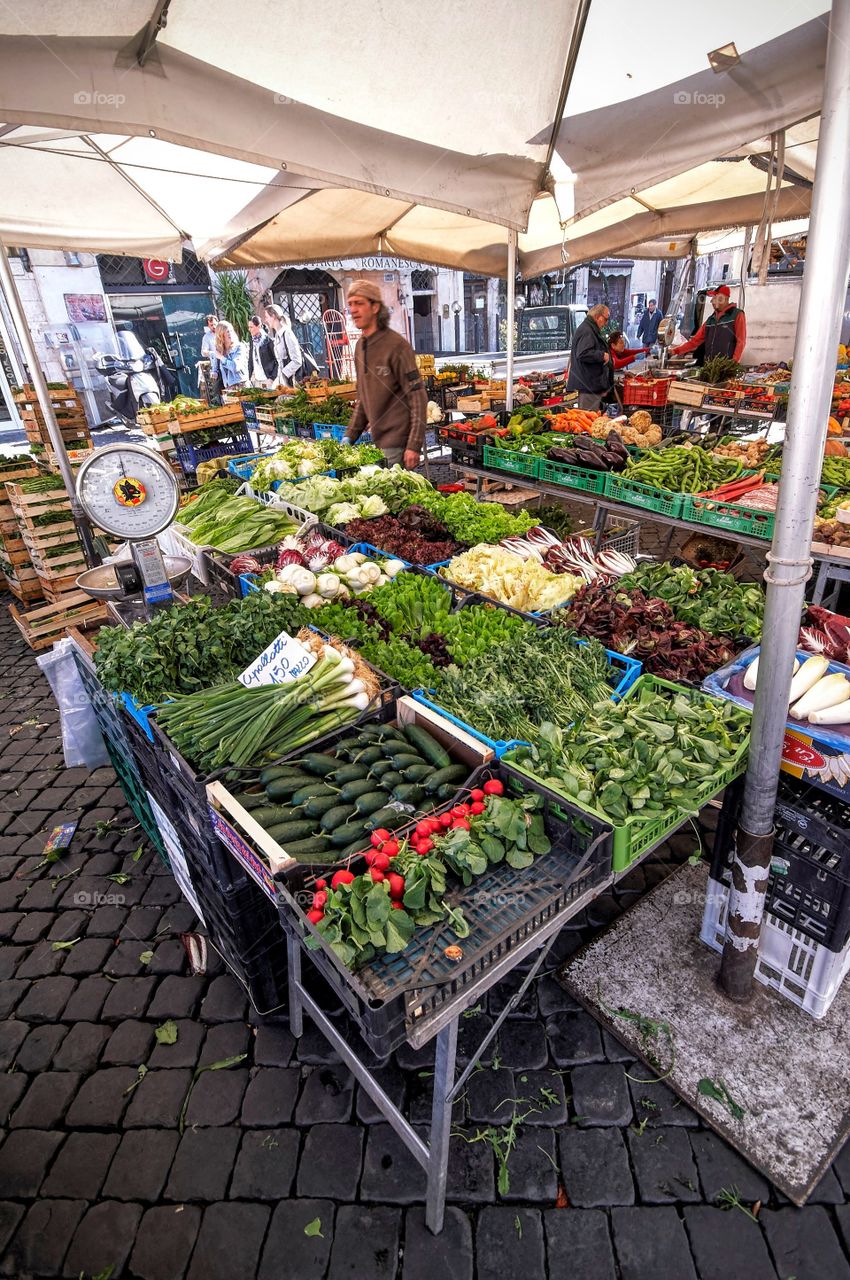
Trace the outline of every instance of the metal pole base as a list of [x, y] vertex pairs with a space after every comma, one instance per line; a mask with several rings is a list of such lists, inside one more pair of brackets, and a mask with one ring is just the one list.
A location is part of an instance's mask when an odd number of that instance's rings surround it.
[[727, 942], [724, 948], [718, 979], [720, 988], [728, 998], [739, 1003], [746, 1003], [753, 995], [753, 978], [757, 957], [766, 888], [773, 844], [773, 833], [765, 835], [753, 835], [739, 826], [737, 836], [737, 856], [732, 868], [732, 882], [728, 905]]

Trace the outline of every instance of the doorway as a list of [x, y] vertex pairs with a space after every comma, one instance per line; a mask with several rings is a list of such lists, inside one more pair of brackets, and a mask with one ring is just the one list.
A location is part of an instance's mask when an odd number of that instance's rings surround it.
[[129, 322], [142, 345], [154, 349], [166, 365], [173, 369], [177, 376], [180, 394], [193, 397], [198, 395], [196, 364], [200, 357], [200, 345], [205, 326], [205, 317], [211, 309], [209, 294], [195, 293], [147, 294], [110, 294], [109, 299], [114, 323]]

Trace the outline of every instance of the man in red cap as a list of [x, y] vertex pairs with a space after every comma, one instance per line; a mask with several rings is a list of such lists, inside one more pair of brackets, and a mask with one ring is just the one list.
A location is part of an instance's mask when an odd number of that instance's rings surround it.
[[425, 437], [427, 398], [412, 347], [401, 335], [389, 328], [389, 313], [378, 286], [372, 281], [362, 279], [354, 282], [347, 293], [350, 315], [361, 335], [355, 350], [355, 365], [357, 381], [357, 404], [344, 438], [353, 443], [368, 429], [373, 441], [384, 453], [389, 465], [401, 464], [412, 471], [418, 464]]
[[746, 344], [747, 335], [745, 313], [731, 302], [729, 287], [725, 284], [709, 292], [712, 302], [713, 312], [687, 342], [671, 349], [670, 355], [683, 355], [704, 345], [703, 364], [715, 356], [726, 356], [739, 363]]

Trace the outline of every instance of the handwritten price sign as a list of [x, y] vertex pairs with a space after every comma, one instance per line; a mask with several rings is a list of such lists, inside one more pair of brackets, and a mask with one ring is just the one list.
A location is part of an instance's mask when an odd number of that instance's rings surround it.
[[281, 684], [297, 679], [310, 670], [317, 660], [314, 654], [286, 633], [282, 632], [246, 669], [237, 679], [248, 688], [271, 684]]

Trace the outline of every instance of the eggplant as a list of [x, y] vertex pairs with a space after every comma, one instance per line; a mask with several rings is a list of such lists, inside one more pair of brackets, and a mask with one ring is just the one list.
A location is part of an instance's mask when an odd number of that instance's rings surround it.
[[577, 465], [584, 466], [593, 469], [609, 469], [603, 460], [603, 455], [583, 448], [576, 451], [578, 459]]
[[606, 469], [620, 471], [625, 465], [625, 461], [621, 455], [612, 450], [608, 450], [600, 455], [600, 462], [605, 464]]
[[547, 457], [549, 460], [559, 462], [570, 465], [580, 465], [579, 460], [579, 450], [574, 448], [568, 448], [552, 447], [547, 452]]

